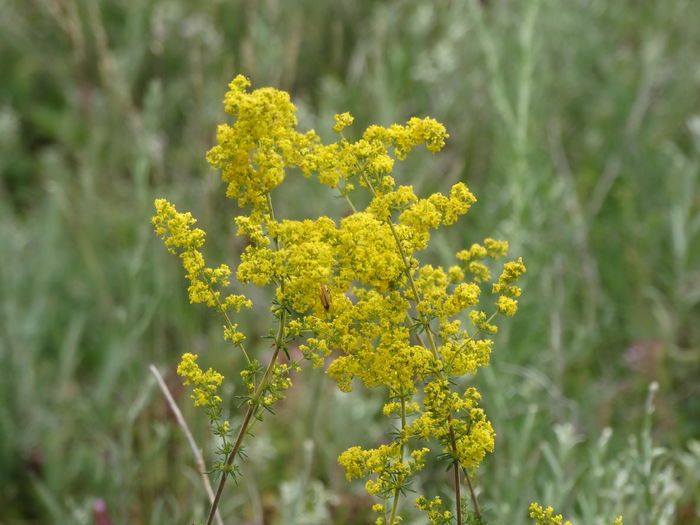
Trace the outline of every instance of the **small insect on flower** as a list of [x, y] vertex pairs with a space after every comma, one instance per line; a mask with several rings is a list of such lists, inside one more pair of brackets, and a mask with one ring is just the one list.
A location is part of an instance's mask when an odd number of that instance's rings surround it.
[[322, 305], [325, 311], [328, 312], [331, 305], [331, 297], [329, 289], [326, 285], [320, 284], [319, 287], [319, 297]]

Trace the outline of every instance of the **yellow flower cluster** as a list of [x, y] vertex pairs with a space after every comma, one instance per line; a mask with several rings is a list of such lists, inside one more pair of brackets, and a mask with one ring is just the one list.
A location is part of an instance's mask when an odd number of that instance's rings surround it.
[[493, 451], [495, 433], [483, 410], [477, 407], [477, 403], [481, 396], [475, 388], [470, 388], [462, 395], [450, 390], [447, 379], [435, 379], [424, 387], [424, 412], [403, 428], [404, 437], [415, 437], [428, 442], [432, 437], [443, 443], [443, 452], [450, 454], [461, 468], [477, 468], [487, 453]]
[[418, 496], [415, 501], [415, 504], [417, 508], [426, 512], [427, 514], [430, 525], [445, 525], [453, 523], [453, 513], [445, 509], [444, 510], [442, 499], [439, 497], [435, 497], [431, 500], [429, 500], [423, 496]]
[[226, 112], [238, 120], [234, 125], [221, 124], [217, 130], [217, 145], [208, 152], [207, 159], [212, 166], [220, 169], [224, 181], [228, 183], [227, 196], [237, 199], [241, 206], [251, 204], [256, 211], [266, 209], [266, 193], [282, 183], [285, 173], [285, 168], [298, 165], [297, 150], [306, 146], [317, 137], [312, 132], [308, 138], [295, 132], [296, 120], [295, 109], [287, 93], [270, 88], [259, 89], [253, 94], [245, 93], [251, 82], [240, 74], [230, 84], [224, 102]]
[[[235, 274], [239, 282], [275, 286], [274, 314], [280, 321], [278, 345], [305, 336], [299, 347], [305, 358], [320, 367], [333, 354], [326, 371], [343, 391], [352, 391], [355, 382], [385, 389], [389, 398], [383, 413], [401, 421], [401, 430], [390, 444], [367, 450], [353, 446], [338, 458], [350, 478], [370, 477], [365, 487], [370, 494], [398, 498], [414, 473], [423, 468], [427, 441], [438, 440], [456, 468], [474, 469], [493, 448], [494, 432], [482, 409], [478, 407], [479, 394], [473, 387], [460, 394], [452, 390], [456, 377], [471, 374], [489, 363], [493, 342], [484, 336], [497, 331], [494, 318], [497, 314], [514, 315], [520, 290], [515, 283], [525, 270], [520, 260], [506, 263], [498, 280], [491, 284], [491, 261], [507, 255], [507, 242], [488, 239], [456, 254], [457, 263], [448, 269], [420, 263], [417, 253], [429, 246], [432, 230], [455, 223], [477, 200], [464, 183], [454, 184], [447, 194], [437, 193], [421, 199], [410, 185], [397, 185], [391, 174], [395, 164], [421, 144], [433, 153], [442, 149], [448, 136], [443, 125], [431, 118], [411, 118], [405, 125], [369, 126], [355, 143], [346, 139], [342, 131], [354, 121], [349, 112], [336, 115], [333, 130], [339, 134], [338, 141], [324, 145], [315, 131], [298, 132], [295, 111], [288, 94], [271, 88], [249, 91], [250, 81], [239, 75], [230, 85], [223, 104], [234, 122], [218, 126], [217, 145], [206, 154], [210, 165], [220, 170], [228, 195], [250, 211], [236, 218], [238, 234], [249, 239]], [[225, 266], [208, 270], [200, 251], [205, 233], [195, 228], [191, 214], [180, 214], [166, 201], [158, 200], [154, 225], [170, 250], [181, 255], [190, 283], [190, 299], [226, 309], [251, 305], [242, 295], [220, 299], [218, 287], [227, 286], [230, 270]], [[336, 190], [352, 211], [339, 222], [326, 217], [303, 221], [277, 220], [273, 207], [274, 190], [293, 172]], [[267, 387], [256, 382], [259, 364], [253, 360], [241, 375], [252, 397], [259, 395], [266, 406], [281, 398], [281, 392], [289, 387], [288, 368], [271, 367]], [[371, 198], [366, 208], [358, 210], [353, 201], [354, 193], [363, 191]], [[224, 337], [239, 344], [244, 338], [229, 321]], [[478, 308], [485, 293], [498, 296], [489, 307]], [[425, 503], [429, 516], [437, 510]]]
[[[532, 503], [530, 506], [530, 517], [536, 519], [536, 525], [562, 525], [563, 515], [554, 515], [554, 510], [550, 505], [546, 509], [536, 503]], [[563, 525], [572, 525], [571, 522], [567, 521]]]
[[504, 264], [503, 271], [498, 280], [493, 286], [493, 294], [501, 294], [497, 302], [497, 306], [500, 313], [507, 315], [514, 315], [517, 310], [517, 301], [513, 298], [519, 297], [521, 293], [521, 289], [513, 284], [525, 271], [525, 267], [522, 262], [521, 257], [518, 260]]
[[[192, 228], [196, 221], [189, 212], [185, 213], [178, 213], [175, 206], [163, 199], [157, 199], [155, 203], [156, 213], [152, 220], [156, 234], [162, 237], [169, 252], [179, 256], [186, 272], [186, 278], [190, 281], [189, 296], [191, 303], [203, 303], [208, 306], [216, 308], [223, 314], [230, 309], [234, 309], [238, 313], [242, 307], [250, 308], [253, 303], [243, 295], [229, 294], [222, 301], [220, 292], [215, 288], [230, 286], [229, 278], [231, 271], [227, 265], [223, 264], [216, 268], [206, 268], [204, 256], [200, 250], [203, 246], [205, 241], [205, 232], [198, 228]], [[235, 325], [229, 327], [226, 334], [227, 338], [241, 341], [244, 336], [235, 330]]]
[[425, 347], [410, 343], [410, 329], [406, 324], [406, 312], [410, 304], [398, 291], [384, 293], [355, 287], [356, 303], [344, 296], [334, 303], [333, 317], [325, 323], [314, 322], [318, 335], [332, 347], [340, 348], [344, 354], [335, 358], [328, 368], [327, 373], [336, 380], [341, 390], [350, 391], [352, 378], [357, 378], [369, 387], [384, 385], [390, 392], [413, 391], [416, 377], [424, 377], [433, 368], [434, 358]]
[[340, 114], [335, 116], [335, 120], [336, 124], [333, 126], [333, 130], [337, 133], [339, 133], [346, 127], [350, 126], [355, 119], [347, 112]]
[[221, 374], [210, 368], [204, 373], [196, 362], [198, 355], [185, 352], [177, 369], [177, 374], [184, 378], [184, 385], [196, 385], [191, 396], [194, 401], [195, 406], [217, 407], [221, 404], [222, 400], [217, 394], [219, 388], [224, 378]]
[[[562, 515], [554, 515], [554, 509], [550, 506], [544, 508], [537, 503], [533, 502], [530, 506], [530, 511], [529, 516], [536, 520], [535, 525], [562, 525], [563, 518]], [[622, 525], [623, 521], [622, 516], [618, 516], [612, 525]], [[570, 521], [566, 521], [563, 525], [572, 525]]]
[[403, 461], [400, 445], [395, 442], [390, 445], [382, 445], [375, 449], [365, 450], [358, 446], [351, 447], [339, 456], [338, 461], [346, 470], [347, 480], [358, 479], [369, 475], [374, 478], [367, 481], [365, 487], [368, 493], [386, 498], [390, 497], [395, 490], [402, 488], [413, 473], [422, 470], [425, 465], [425, 456], [430, 449], [426, 447], [412, 451], [409, 460]]

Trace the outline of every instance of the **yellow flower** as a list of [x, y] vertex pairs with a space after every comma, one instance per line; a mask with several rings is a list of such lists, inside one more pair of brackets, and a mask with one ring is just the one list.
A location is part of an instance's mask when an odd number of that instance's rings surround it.
[[198, 357], [196, 354], [186, 353], [182, 356], [180, 365], [178, 366], [177, 373], [184, 378], [184, 385], [196, 385], [191, 396], [195, 401], [195, 406], [204, 406], [215, 407], [221, 404], [222, 400], [217, 394], [218, 389], [223, 381], [224, 377], [219, 373], [210, 368], [207, 372], [203, 372], [197, 364], [196, 361]]
[[[349, 112], [336, 114], [333, 130], [340, 135], [336, 141], [325, 145], [314, 131], [298, 131], [296, 109], [287, 93], [271, 88], [251, 89], [250, 81], [240, 74], [231, 82], [223, 104], [232, 120], [217, 127], [217, 143], [207, 154], [207, 160], [227, 185], [226, 193], [242, 210], [235, 219], [238, 234], [248, 241], [234, 275], [239, 282], [274, 287], [273, 313], [279, 322], [277, 349], [300, 337], [299, 351], [316, 367], [327, 365], [326, 371], [344, 392], [358, 385], [383, 388], [389, 399], [382, 413], [403, 423], [393, 440], [374, 449], [351, 447], [337, 458], [349, 479], [367, 478], [366, 491], [387, 500], [403, 492], [413, 475], [423, 468], [428, 448], [421, 445], [436, 440], [461, 468], [475, 469], [494, 446], [494, 430], [478, 403], [480, 396], [475, 389], [457, 393], [454, 379], [488, 365], [494, 342], [482, 335], [496, 332], [495, 314], [514, 315], [520, 290], [515, 283], [525, 270], [521, 260], [506, 262], [498, 280], [493, 284], [489, 262], [507, 255], [508, 243], [489, 238], [455, 254], [459, 264], [446, 268], [421, 262], [417, 254], [428, 247], [434, 230], [456, 223], [477, 200], [465, 184], [458, 182], [445, 191], [419, 198], [412, 185], [397, 183], [394, 167], [420, 145], [435, 153], [443, 148], [448, 135], [443, 125], [431, 118], [412, 118], [402, 125], [369, 126], [355, 142], [347, 140], [341, 132], [354, 121]], [[189, 213], [180, 213], [167, 201], [158, 199], [153, 224], [169, 251], [180, 256], [188, 280], [190, 300], [214, 307], [225, 317], [224, 338], [240, 346], [246, 340], [227, 312], [252, 306], [245, 296], [222, 293], [232, 275], [228, 265], [208, 268], [202, 250], [206, 236]], [[277, 219], [273, 206], [274, 190], [298, 174], [335, 190], [353, 212], [339, 220], [323, 216], [304, 220]], [[292, 384], [288, 373], [298, 365], [273, 363], [261, 385], [260, 363], [248, 359], [248, 367], [239, 374], [249, 394], [248, 403], [271, 407]], [[207, 406], [218, 421], [221, 399], [216, 393], [224, 377], [210, 369], [204, 373], [196, 364], [196, 355], [185, 353], [178, 371], [194, 389], [195, 404]], [[428, 514], [430, 524], [444, 524], [454, 519], [440, 499], [417, 499], [416, 504]], [[482, 287], [499, 296], [489, 314], [480, 308]], [[230, 429], [226, 421], [217, 428], [225, 435]], [[385, 504], [376, 504], [375, 511], [385, 513]], [[365, 208], [356, 207], [356, 202], [369, 202]], [[467, 317], [474, 328], [465, 328]]]
[[[536, 519], [536, 525], [562, 525], [563, 515], [554, 515], [554, 509], [549, 505], [545, 510], [538, 503], [532, 503], [530, 506], [530, 517]], [[571, 525], [571, 522], [567, 521], [563, 525]]]
[[341, 114], [337, 114], [334, 116], [335, 122], [333, 129], [336, 133], [340, 133], [344, 128], [352, 124], [354, 118], [347, 112]]

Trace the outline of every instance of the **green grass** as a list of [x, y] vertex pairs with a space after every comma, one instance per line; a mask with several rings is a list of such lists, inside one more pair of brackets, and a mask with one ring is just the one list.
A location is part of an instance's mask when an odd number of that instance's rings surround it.
[[[693, 0], [660, 2], [596, 1], [380, 2], [213, 2], [203, 5], [172, 0], [76, 2], [0, 2], [0, 174], [0, 299], [0, 523], [91, 523], [91, 501], [103, 497], [115, 523], [185, 523], [201, 518], [207, 506], [188, 447], [147, 370], [151, 361], [163, 370], [201, 445], [211, 452], [204, 419], [193, 411], [173, 372], [181, 352], [206, 352], [212, 363], [233, 377], [241, 364], [220, 338], [220, 323], [210, 312], [188, 305], [178, 263], [166, 253], [149, 227], [153, 197], [164, 196], [194, 213], [209, 234], [209, 258], [234, 264], [242, 245], [232, 234], [233, 206], [203, 158], [224, 115], [220, 103], [228, 82], [240, 71], [252, 77], [255, 88], [270, 85], [291, 91], [304, 126], [329, 134], [333, 114], [348, 110], [357, 117], [353, 130], [429, 115], [443, 122], [452, 136], [443, 154], [420, 154], [396, 174], [425, 194], [464, 179], [480, 200], [468, 216], [436, 243], [430, 257], [446, 263], [453, 252], [486, 236], [506, 237], [528, 266], [521, 311], [498, 336], [492, 365], [476, 380], [497, 433], [497, 448], [476, 478], [489, 523], [526, 523], [526, 506], [535, 498], [583, 524], [609, 523], [620, 512], [628, 523], [700, 523], [700, 386], [700, 67], [700, 5]], [[264, 513], [274, 523], [367, 523], [362, 487], [348, 484], [334, 459], [349, 445], [375, 443], [385, 431], [378, 416], [379, 392], [341, 396], [319, 371], [305, 370], [276, 416], [257, 428], [241, 486], [228, 487], [222, 513], [247, 519]], [[309, 189], [302, 180], [279, 199], [282, 215], [307, 217]], [[241, 320], [252, 342], [268, 332], [268, 320], [260, 313]], [[311, 194], [320, 214], [343, 213], [321, 194]], [[651, 381], [658, 382], [653, 414], [644, 409]], [[441, 486], [442, 472], [426, 472], [425, 482]]]

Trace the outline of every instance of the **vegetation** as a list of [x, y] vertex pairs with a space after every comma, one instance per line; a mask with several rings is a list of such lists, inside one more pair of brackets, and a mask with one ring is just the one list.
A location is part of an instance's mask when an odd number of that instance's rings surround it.
[[[211, 261], [230, 261], [243, 250], [218, 174], [210, 171], [202, 154], [214, 145], [224, 87], [239, 72], [252, 77], [255, 87], [269, 85], [291, 92], [299, 109], [300, 129], [314, 129], [328, 140], [335, 113], [352, 112], [357, 130], [430, 115], [443, 123], [451, 136], [439, 157], [419, 151], [400, 168], [419, 194], [431, 194], [463, 180], [479, 199], [457, 229], [446, 230], [427, 258], [448, 267], [453, 253], [484, 237], [506, 238], [527, 265], [519, 314], [500, 327], [491, 364], [474, 378], [496, 433], [496, 452], [484, 459], [475, 482], [486, 522], [527, 524], [530, 501], [543, 501], [579, 524], [608, 523], [620, 513], [627, 523], [700, 523], [700, 387], [697, 380], [700, 363], [700, 97], [698, 69], [700, 6], [695, 2], [514, 1], [214, 2], [202, 4], [163, 0], [131, 3], [80, 0], [0, 3], [0, 174], [0, 294], [3, 310], [0, 327], [0, 521], [8, 523], [93, 523], [93, 503], [101, 499], [114, 523], [189, 523], [205, 516], [209, 505], [188, 446], [147, 366], [158, 365], [211, 465], [217, 443], [209, 438], [204, 415], [193, 409], [174, 369], [183, 352], [201, 354], [217, 370], [241, 370], [245, 362], [221, 338], [221, 321], [205, 309], [189, 306], [183, 279], [148, 225], [158, 195], [194, 211], [211, 238], [229, 240], [207, 248]], [[374, 517], [361, 485], [348, 485], [336, 457], [351, 446], [377, 447], [386, 431], [380, 395], [358, 388], [350, 400], [324, 374], [309, 368], [299, 373], [275, 415], [257, 426], [242, 467], [245, 484], [228, 488], [219, 512], [252, 523], [262, 515], [271, 523], [367, 523]], [[323, 189], [291, 184], [274, 208], [281, 216], [300, 219], [337, 213]], [[270, 353], [267, 318], [243, 310], [238, 320], [256, 356]], [[255, 288], [245, 289], [256, 305], [271, 299]], [[426, 485], [445, 473], [424, 471]]]

